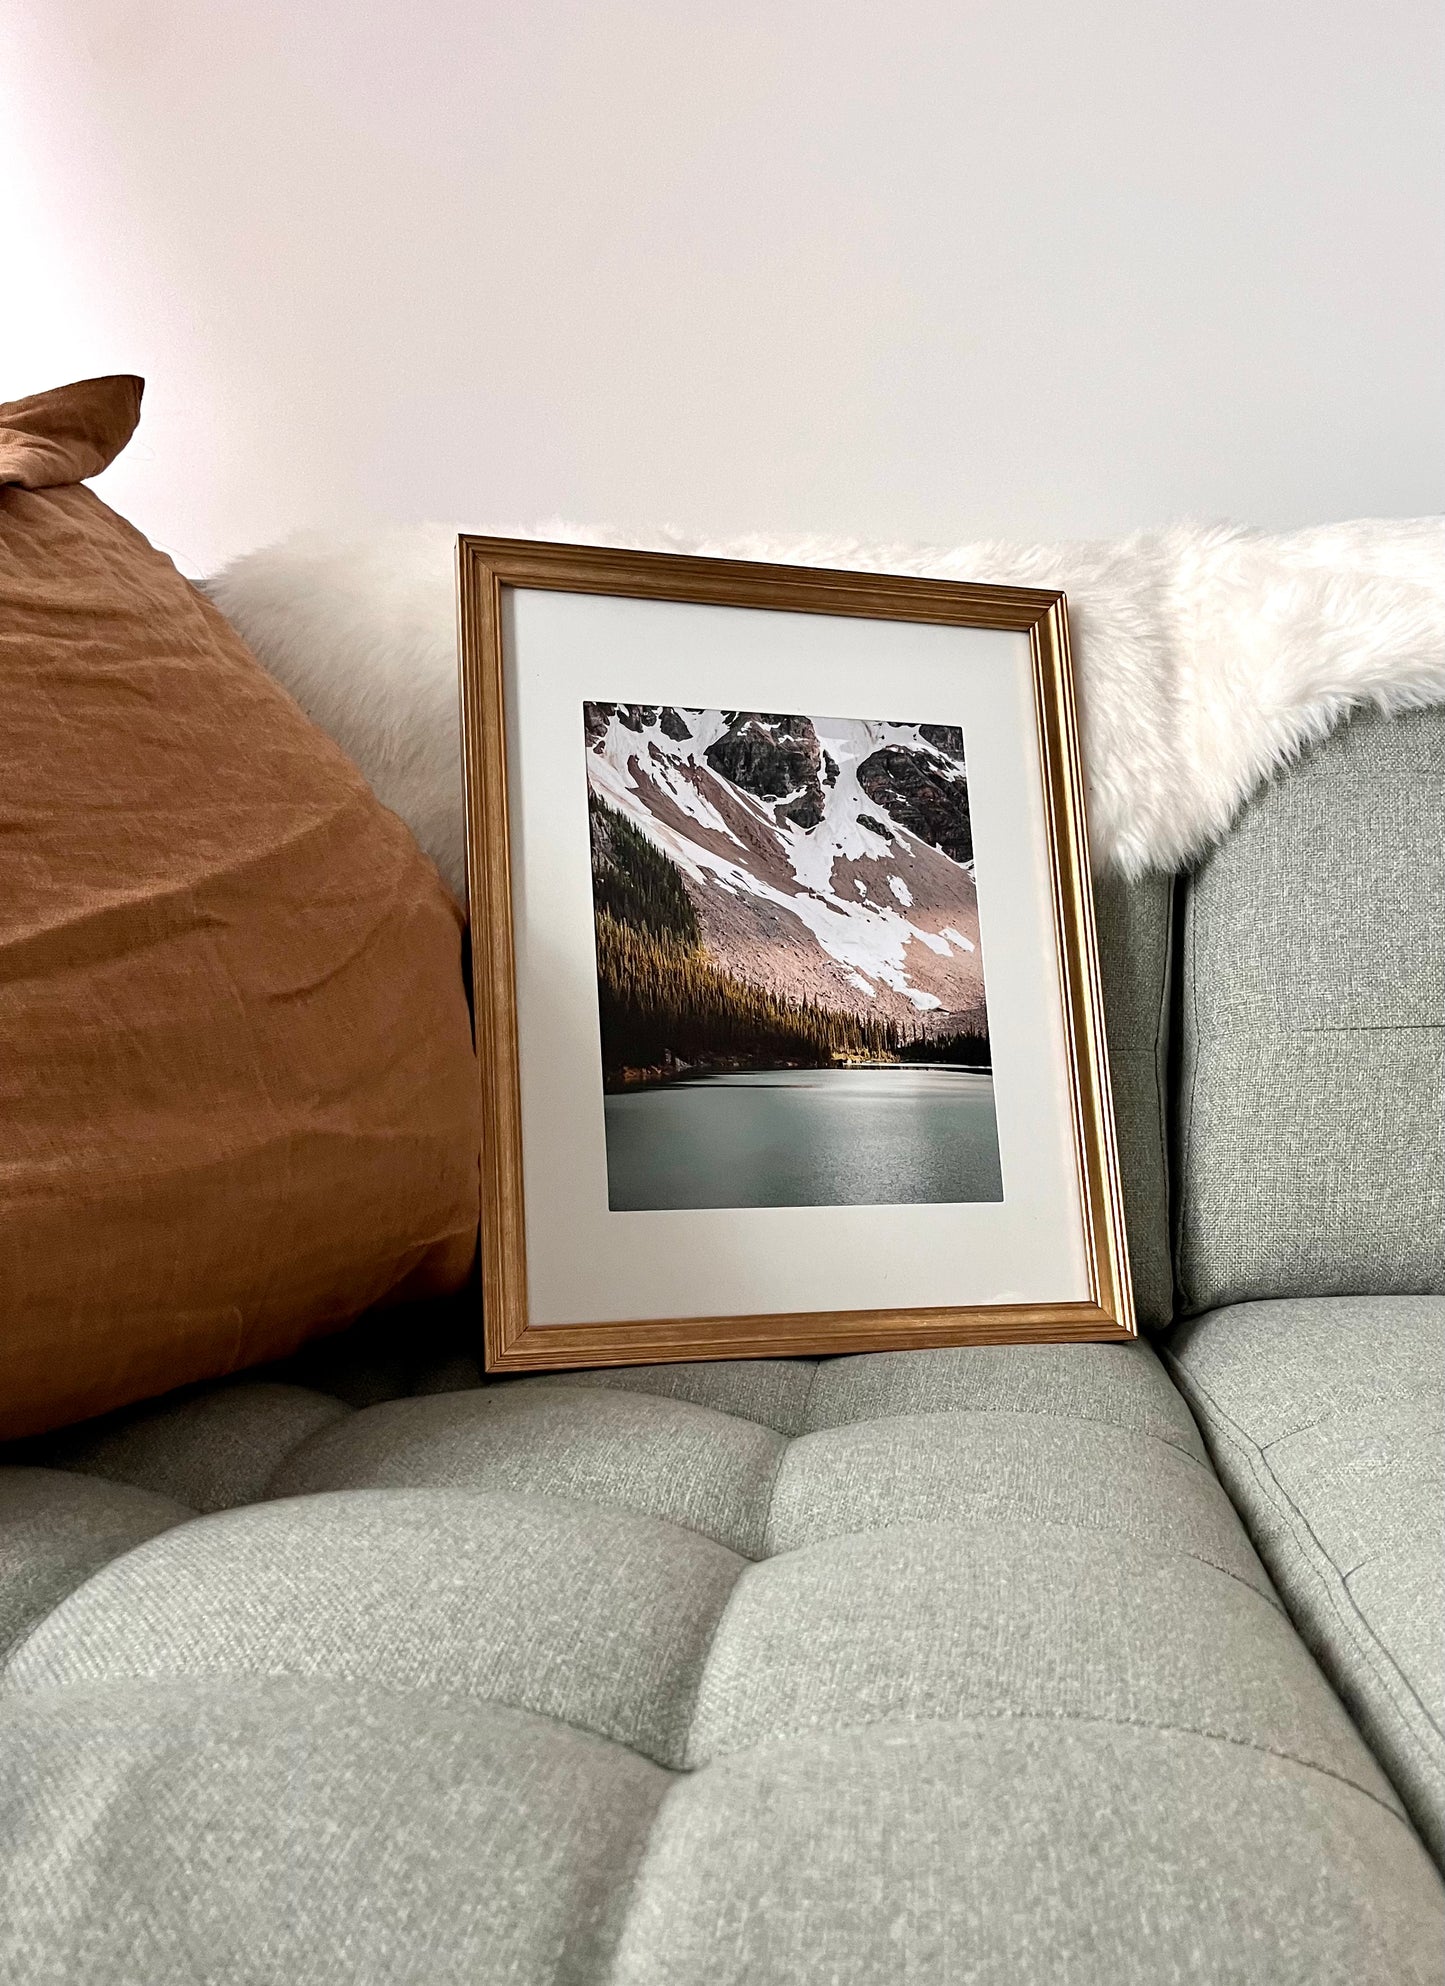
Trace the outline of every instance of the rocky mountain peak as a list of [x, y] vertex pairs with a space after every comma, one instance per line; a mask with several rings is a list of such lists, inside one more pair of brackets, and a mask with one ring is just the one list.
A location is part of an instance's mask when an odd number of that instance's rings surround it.
[[[585, 707], [589, 784], [595, 797], [639, 830], [675, 868], [711, 958], [736, 977], [784, 997], [936, 1034], [987, 1026], [962, 732], [954, 726], [746, 711], [597, 703]], [[655, 878], [647, 887], [649, 911], [675, 919], [682, 913]], [[606, 844], [596, 865], [610, 874]]]
[[[962, 733], [945, 727], [919, 726], [920, 737], [941, 733], [958, 740], [957, 763], [895, 744], [884, 746], [862, 761], [855, 774], [863, 792], [901, 826], [961, 864], [971, 860], [973, 852], [967, 785], [962, 766]], [[927, 742], [938, 744], [936, 735]]]
[[766, 801], [784, 801], [776, 816], [806, 830], [819, 825], [824, 813], [820, 776], [823, 754], [812, 720], [805, 717], [764, 713], [730, 712], [727, 730], [706, 749], [706, 762], [736, 787]]

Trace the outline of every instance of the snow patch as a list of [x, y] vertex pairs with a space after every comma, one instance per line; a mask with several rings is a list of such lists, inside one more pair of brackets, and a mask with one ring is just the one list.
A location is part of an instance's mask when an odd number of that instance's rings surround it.
[[[907, 951], [915, 938], [936, 955], [950, 957], [949, 939], [968, 952], [975, 948], [951, 927], [944, 936], [922, 930], [901, 913], [914, 906], [914, 892], [896, 873], [886, 878], [894, 903], [885, 908], [872, 898], [866, 878], [853, 877], [853, 894], [835, 894], [832, 879], [836, 862], [863, 860], [913, 865], [917, 858], [915, 839], [862, 790], [856, 767], [881, 746], [897, 744], [945, 761], [947, 757], [919, 737], [918, 727], [872, 720], [812, 720], [819, 744], [838, 770], [832, 784], [822, 785], [824, 819], [811, 831], [777, 818], [794, 795], [767, 802], [732, 785], [706, 763], [706, 751], [728, 728], [721, 712], [689, 712], [683, 721], [695, 727], [688, 739], [674, 740], [655, 722], [636, 732], [612, 715], [605, 735], [587, 755], [591, 789], [639, 827], [696, 884], [775, 905], [805, 926], [825, 954], [843, 968], [848, 982], [871, 999], [885, 985], [921, 1011], [940, 1009], [944, 1001], [912, 986], [907, 969]], [[751, 872], [746, 845], [706, 795], [722, 786], [776, 838], [795, 888], [780, 887]], [[648, 782], [682, 814], [737, 850], [737, 858], [720, 855], [656, 816], [648, 803]], [[859, 815], [868, 815], [887, 828], [886, 835], [864, 826]]]

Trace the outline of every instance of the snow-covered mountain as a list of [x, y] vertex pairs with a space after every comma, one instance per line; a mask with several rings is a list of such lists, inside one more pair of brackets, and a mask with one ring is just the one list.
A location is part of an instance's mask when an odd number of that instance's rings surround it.
[[962, 734], [956, 727], [588, 702], [583, 711], [591, 793], [634, 823], [680, 870], [710, 953], [728, 970], [771, 991], [938, 1032], [984, 1024], [984, 994]]

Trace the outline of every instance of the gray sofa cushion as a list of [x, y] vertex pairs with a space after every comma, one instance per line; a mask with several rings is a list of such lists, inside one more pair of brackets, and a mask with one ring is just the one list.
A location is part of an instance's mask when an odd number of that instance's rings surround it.
[[1293, 1616], [1380, 1756], [1438, 1858], [1445, 1856], [1445, 1299], [1377, 1298], [1258, 1303], [1226, 1309], [1183, 1325], [1172, 1337], [1171, 1362], [1205, 1429], [1215, 1461]]
[[1445, 711], [1436, 707], [1391, 720], [1360, 715], [1255, 798], [1226, 842], [1204, 863], [1190, 888], [1181, 967], [1183, 1059], [1178, 1160], [1178, 1271], [1183, 1309], [1200, 1310], [1250, 1298], [1366, 1293], [1427, 1294], [1445, 1289]]
[[1174, 1312], [1168, 1166], [1167, 1072], [1170, 1053], [1171, 955], [1176, 882], [1171, 878], [1151, 875], [1131, 884], [1111, 874], [1095, 879], [1095, 900], [1102, 989], [1132, 1279], [1140, 1330], [1156, 1331], [1168, 1325]]
[[[1151, 1350], [1126, 1346], [991, 1349], [554, 1376], [469, 1388], [465, 1360], [366, 1363], [320, 1347], [287, 1378], [229, 1384], [45, 1444], [0, 1477], [0, 1556], [12, 1497], [30, 1570], [11, 1588], [15, 1638], [0, 1680], [0, 1978], [170, 1982], [482, 1982], [692, 1986], [1067, 1981], [1437, 1982], [1445, 1943], [1445, 1894], [1388, 1781], [1296, 1635], [1207, 1460], [1194, 1421]], [[96, 1545], [98, 1507], [112, 1507], [111, 1556]]]

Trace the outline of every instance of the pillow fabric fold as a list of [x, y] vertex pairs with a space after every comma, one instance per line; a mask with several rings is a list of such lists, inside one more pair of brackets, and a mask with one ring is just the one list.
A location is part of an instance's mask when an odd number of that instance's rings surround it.
[[356, 768], [265, 672], [217, 611], [145, 539], [79, 484], [123, 448], [138, 419], [142, 382], [127, 377], [88, 381], [0, 409], [0, 992], [0, 1439], [36, 1432], [277, 1355], [385, 1298], [453, 1290], [472, 1270], [477, 1222], [478, 1110], [457, 906], [403, 823], [381, 806]]

